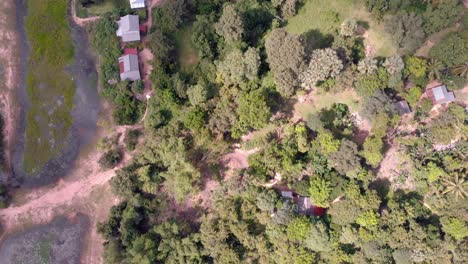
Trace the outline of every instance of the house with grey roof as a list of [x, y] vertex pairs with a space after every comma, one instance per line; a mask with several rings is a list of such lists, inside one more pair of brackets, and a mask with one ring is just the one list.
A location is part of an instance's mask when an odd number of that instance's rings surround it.
[[128, 54], [119, 58], [120, 77], [122, 81], [127, 80], [133, 81], [141, 79], [140, 74], [139, 67], [138, 56], [133, 54]]
[[433, 104], [440, 104], [449, 103], [455, 100], [455, 97], [453, 92], [448, 92], [446, 85], [439, 85], [428, 90], [427, 93], [428, 97], [432, 100]]
[[396, 102], [394, 105], [395, 107], [399, 113], [401, 115], [409, 113], [411, 113], [411, 110], [408, 104], [405, 100], [403, 100]]
[[140, 36], [139, 17], [136, 15], [127, 15], [123, 17], [121, 17], [119, 21], [117, 21], [118, 26], [118, 30], [116, 31], [116, 35], [122, 38], [122, 41], [125, 42], [140, 41]]
[[129, 0], [131, 8], [133, 9], [144, 8], [145, 6], [145, 0]]

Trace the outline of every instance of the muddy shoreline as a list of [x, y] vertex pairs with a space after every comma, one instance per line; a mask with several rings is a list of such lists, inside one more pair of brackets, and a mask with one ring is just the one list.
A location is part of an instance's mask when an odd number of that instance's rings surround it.
[[39, 172], [32, 175], [26, 174], [23, 169], [23, 162], [25, 141], [26, 117], [29, 105], [29, 99], [27, 91], [26, 82], [29, 48], [24, 22], [27, 12], [26, 0], [20, 0], [16, 2], [16, 25], [20, 43], [20, 62], [18, 90], [17, 95], [19, 107], [20, 108], [17, 129], [12, 158], [13, 180], [11, 181], [12, 185], [20, 186], [24, 188], [30, 188], [48, 185], [65, 176], [73, 169], [73, 164], [79, 154], [81, 147], [90, 142], [96, 131], [99, 108], [99, 99], [97, 89], [97, 74], [94, 57], [89, 51], [87, 34], [84, 29], [75, 24], [72, 18], [69, 10], [69, 24], [71, 36], [75, 47], [74, 62], [65, 69], [70, 73], [75, 84], [75, 95], [73, 99], [74, 107], [71, 113], [73, 119], [73, 123], [70, 131], [67, 137], [66, 147], [52, 159], [48, 161], [45, 165]]
[[2, 264], [17, 263], [39, 263], [39, 261], [53, 263], [81, 263], [83, 243], [90, 225], [89, 218], [83, 214], [79, 213], [65, 217], [61, 216], [57, 217], [49, 223], [28, 228], [22, 231], [7, 236], [0, 245], [0, 257]]

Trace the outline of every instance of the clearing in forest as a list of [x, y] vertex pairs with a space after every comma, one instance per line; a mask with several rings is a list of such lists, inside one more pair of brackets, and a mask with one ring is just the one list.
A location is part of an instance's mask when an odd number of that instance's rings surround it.
[[191, 72], [195, 67], [198, 63], [199, 59], [198, 55], [198, 51], [192, 46], [191, 38], [192, 34], [192, 26], [191, 25], [182, 28], [176, 32], [175, 37], [176, 42], [177, 54], [178, 61], [182, 71], [187, 72]]
[[300, 34], [317, 31], [325, 35], [335, 33], [339, 28], [342, 22], [346, 19], [353, 19], [357, 20], [359, 24], [364, 25], [365, 28], [368, 28], [368, 36], [365, 40], [369, 42], [365, 44], [372, 46], [376, 56], [390, 56], [396, 54], [396, 47], [393, 45], [389, 34], [385, 32], [382, 24], [377, 22], [366, 9], [364, 1], [360, 0], [356, 1], [342, 0], [329, 0], [325, 2], [322, 0], [308, 0], [299, 10], [298, 15], [288, 20], [287, 30], [296, 34]]

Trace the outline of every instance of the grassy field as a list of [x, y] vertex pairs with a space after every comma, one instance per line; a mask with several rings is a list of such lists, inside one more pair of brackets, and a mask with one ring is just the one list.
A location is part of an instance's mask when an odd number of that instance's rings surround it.
[[72, 62], [74, 51], [67, 20], [68, 0], [28, 0], [28, 7], [29, 13], [26, 19], [26, 29], [31, 48], [28, 66], [27, 84], [30, 106], [27, 116], [26, 137], [24, 161], [25, 172], [32, 173], [39, 169], [63, 148], [70, 128], [72, 124], [72, 117], [70, 113], [73, 106], [72, 100], [75, 92], [75, 87], [70, 75], [65, 71], [64, 67]]
[[196, 49], [192, 45], [191, 40], [192, 30], [192, 26], [187, 26], [177, 31], [176, 36], [176, 44], [179, 63], [183, 71], [188, 72], [192, 71], [197, 64], [199, 60], [198, 53]]
[[314, 94], [312, 98], [312, 102], [297, 103], [294, 107], [297, 112], [299, 113], [302, 118], [306, 118], [310, 114], [314, 114], [321, 110], [325, 108], [329, 108], [335, 103], [341, 103], [345, 104], [349, 106], [351, 112], [355, 112], [360, 110], [360, 103], [357, 95], [354, 90], [347, 90], [340, 93], [335, 94], [331, 93], [324, 93]]
[[366, 40], [373, 48], [377, 56], [390, 56], [396, 54], [396, 48], [391, 44], [390, 37], [384, 30], [382, 25], [378, 23], [372, 18], [370, 13], [366, 10], [363, 0], [330, 0], [326, 1], [320, 0], [306, 0], [296, 16], [288, 20], [287, 29], [293, 33], [300, 34], [308, 32], [312, 30], [319, 30], [324, 34], [330, 34], [335, 33], [345, 19], [353, 19], [369, 24], [368, 37]]

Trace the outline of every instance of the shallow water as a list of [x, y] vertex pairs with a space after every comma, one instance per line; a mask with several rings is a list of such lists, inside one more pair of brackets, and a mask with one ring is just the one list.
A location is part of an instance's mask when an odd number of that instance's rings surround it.
[[[89, 143], [95, 133], [99, 110], [99, 99], [97, 89], [97, 75], [94, 58], [89, 51], [87, 35], [85, 30], [74, 24], [70, 16], [69, 21], [71, 34], [75, 48], [74, 63], [65, 69], [71, 74], [75, 84], [76, 92], [74, 98], [74, 107], [72, 111], [73, 120], [73, 124], [67, 138], [66, 147], [54, 158], [48, 161], [44, 167], [38, 172], [32, 175], [27, 175], [23, 169], [23, 162], [25, 139], [26, 118], [29, 102], [26, 85], [26, 81], [29, 47], [24, 25], [24, 20], [27, 13], [26, 0], [19, 0], [16, 7], [17, 15], [17, 25], [21, 43], [21, 67], [20, 82], [18, 92], [18, 100], [21, 110], [17, 136], [13, 157], [13, 168], [15, 179], [20, 182], [22, 187], [32, 187], [50, 184], [59, 178], [65, 176], [72, 168], [73, 162], [78, 156], [81, 147]], [[44, 102], [52, 107], [59, 102]]]

